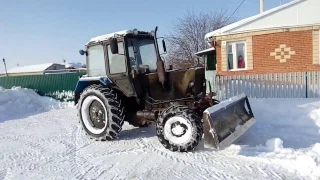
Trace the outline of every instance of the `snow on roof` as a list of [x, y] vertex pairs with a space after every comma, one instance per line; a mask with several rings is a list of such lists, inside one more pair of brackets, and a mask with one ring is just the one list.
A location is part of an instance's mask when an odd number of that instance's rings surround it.
[[265, 11], [254, 16], [249, 17], [231, 24], [223, 27], [214, 31], [210, 32], [205, 35], [205, 39], [209, 39], [208, 38], [213, 36], [222, 35], [227, 32], [241, 26], [257, 20], [264, 17], [268, 16], [274, 13], [282, 10], [288, 7], [296, 4], [303, 1], [308, 1], [306, 0], [294, 0], [290, 2], [274, 8]]
[[65, 65], [66, 68], [81, 68], [85, 67], [85, 64], [78, 62], [66, 62]]
[[200, 56], [208, 52], [213, 51], [216, 49], [213, 47], [206, 49], [198, 52], [194, 54]]
[[121, 36], [132, 33], [132, 30], [122, 30], [124, 31], [120, 31], [116, 32], [103, 35], [92, 38], [87, 42], [87, 45], [92, 42], [98, 42], [106, 40], [110, 38], [110, 37], [114, 37], [114, 35], [119, 35]]
[[43, 64], [31, 65], [27, 66], [15, 67], [11, 69], [8, 70], [8, 73], [18, 73], [35, 72], [39, 72], [44, 71], [48, 68], [54, 64], [55, 63], [47, 63]]

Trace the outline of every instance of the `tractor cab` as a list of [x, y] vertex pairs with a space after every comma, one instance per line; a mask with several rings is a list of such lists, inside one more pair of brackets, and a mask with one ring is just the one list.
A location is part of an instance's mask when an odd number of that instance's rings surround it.
[[[86, 51], [80, 50], [81, 55], [86, 55], [87, 69], [87, 77], [108, 77], [109, 82], [113, 82], [115, 87], [122, 91], [127, 97], [139, 96], [143, 93], [142, 80], [143, 82], [142, 75], [153, 73], [157, 73], [158, 68], [156, 62], [161, 61], [158, 46], [158, 42], [156, 36], [156, 31], [146, 32], [135, 29], [133, 30], [126, 30], [93, 38], [86, 44]], [[166, 46], [164, 40], [162, 40], [163, 51], [166, 52]]]

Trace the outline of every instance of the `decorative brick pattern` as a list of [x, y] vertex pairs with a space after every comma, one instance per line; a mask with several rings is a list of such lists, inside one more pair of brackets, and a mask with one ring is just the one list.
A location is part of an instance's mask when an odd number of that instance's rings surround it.
[[288, 61], [287, 60], [291, 59], [291, 56], [296, 54], [294, 50], [293, 52], [290, 47], [286, 47], [286, 44], [281, 44], [279, 47], [274, 50], [274, 52], [272, 52], [271, 51], [270, 56], [275, 56], [273, 57], [277, 60], [280, 60], [280, 63], [284, 63]]

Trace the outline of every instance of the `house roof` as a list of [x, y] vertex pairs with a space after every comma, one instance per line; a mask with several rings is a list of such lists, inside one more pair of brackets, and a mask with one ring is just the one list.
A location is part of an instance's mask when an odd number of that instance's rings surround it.
[[[40, 72], [44, 71], [55, 63], [44, 63], [46, 64], [41, 64], [25, 66], [16, 67], [12, 68], [7, 71], [9, 73], [27, 73], [36, 72]], [[5, 75], [5, 72], [4, 73]]]
[[64, 64], [61, 65], [65, 65], [66, 68], [82, 68], [87, 64], [84, 64], [80, 62], [67, 62]]
[[[305, 24], [317, 22], [320, 24], [319, 19], [311, 16], [317, 16], [317, 8], [320, 4], [320, 0], [294, 0], [290, 2], [255, 15], [236, 22], [216, 30], [208, 33], [205, 35], [205, 39], [208, 39], [209, 37], [237, 33], [248, 31], [266, 29], [289, 26], [293, 26], [301, 24]], [[289, 8], [295, 7], [304, 2], [306, 2], [310, 4], [305, 4], [300, 8], [292, 9], [281, 15], [279, 13]], [[258, 21], [262, 21], [260, 23], [252, 24]], [[303, 10], [307, 7], [310, 11]], [[274, 16], [275, 19], [270, 19], [271, 16]], [[309, 16], [311, 20], [306, 20]], [[298, 17], [303, 16], [302, 19]], [[291, 15], [292, 13], [293, 17]]]
[[215, 50], [215, 49], [216, 48], [213, 47], [200, 51], [196, 53], [195, 54], [195, 55], [200, 56], [201, 56], [207, 53]]

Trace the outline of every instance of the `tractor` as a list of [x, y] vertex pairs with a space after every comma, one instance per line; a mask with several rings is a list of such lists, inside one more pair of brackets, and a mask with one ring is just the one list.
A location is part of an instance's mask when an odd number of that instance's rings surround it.
[[[121, 31], [92, 38], [86, 45], [84, 50], [79, 50], [80, 54], [86, 57], [87, 73], [79, 78], [74, 93], [74, 100], [78, 110], [79, 121], [85, 133], [92, 139], [103, 141], [109, 141], [118, 139], [125, 121], [138, 128], [154, 125], [159, 142], [167, 149], [172, 151], [185, 152], [192, 151], [198, 146], [200, 141], [204, 138], [204, 146], [209, 148], [222, 149], [230, 145], [249, 128], [253, 125], [255, 121], [247, 96], [242, 94], [221, 102], [213, 98], [215, 93], [206, 91], [205, 68], [196, 66], [185, 69], [174, 69], [170, 66], [166, 68], [160, 53], [157, 34], [158, 27], [151, 31], [142, 31], [137, 29]], [[164, 53], [166, 53], [166, 43], [162, 37], [162, 45]]]

